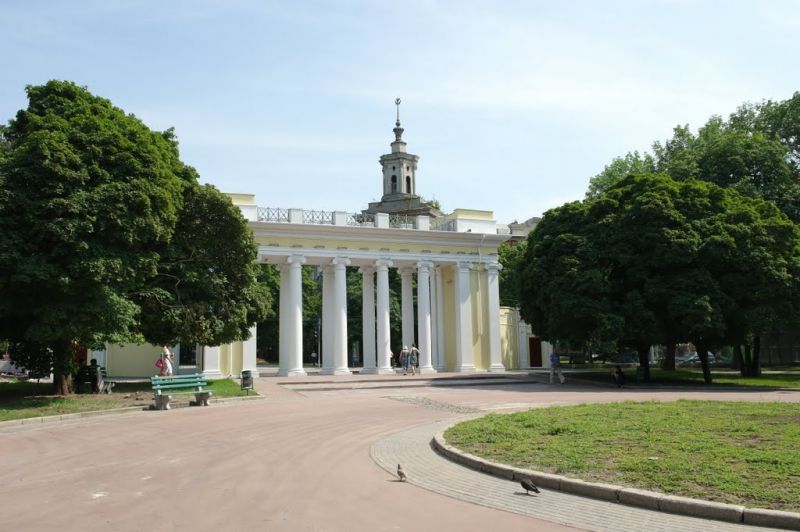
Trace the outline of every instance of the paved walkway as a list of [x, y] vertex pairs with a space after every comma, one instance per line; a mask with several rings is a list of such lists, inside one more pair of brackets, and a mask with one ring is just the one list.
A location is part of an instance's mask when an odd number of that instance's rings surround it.
[[[19, 531], [61, 530], [102, 531], [176, 530], [379, 531], [593, 530], [656, 529], [664, 520], [681, 519], [675, 530], [740, 530], [740, 526], [668, 515], [546, 491], [538, 497], [523, 497], [516, 485], [453, 465], [434, 454], [427, 443], [439, 425], [470, 412], [507, 411], [553, 404], [686, 397], [800, 402], [800, 392], [644, 392], [575, 386], [553, 386], [520, 380], [505, 384], [479, 380], [472, 386], [452, 386], [453, 382], [396, 376], [397, 387], [383, 376], [354, 377], [262, 378], [255, 381], [265, 399], [208, 407], [91, 418], [76, 422], [0, 427], [0, 501], [4, 502], [3, 529]], [[411, 478], [409, 483], [397, 483], [391, 473], [400, 459]]]

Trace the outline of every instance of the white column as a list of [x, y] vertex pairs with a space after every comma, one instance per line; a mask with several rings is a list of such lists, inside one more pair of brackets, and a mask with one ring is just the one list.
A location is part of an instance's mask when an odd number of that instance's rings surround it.
[[249, 338], [243, 342], [242, 363], [242, 371], [248, 370], [252, 372], [253, 379], [259, 376], [256, 357], [257, 353], [257, 325], [253, 325], [249, 330], [250, 334]]
[[392, 262], [389, 260], [382, 259], [376, 261], [375, 265], [377, 276], [376, 305], [377, 327], [377, 343], [376, 350], [379, 374], [389, 374], [394, 372], [391, 366], [390, 333], [390, 316], [389, 291], [388, 268], [392, 266]]
[[459, 262], [456, 267], [455, 284], [455, 297], [456, 351], [456, 366], [453, 371], [462, 372], [470, 372], [475, 370], [473, 359], [473, 337], [470, 276], [472, 264], [468, 262]]
[[493, 262], [486, 265], [487, 277], [487, 295], [484, 299], [487, 303], [488, 332], [490, 363], [489, 372], [504, 372], [506, 369], [502, 363], [502, 358], [500, 337], [499, 292], [499, 272], [502, 268], [501, 264], [497, 262]]
[[413, 268], [403, 268], [400, 270], [401, 278], [401, 299], [402, 321], [402, 344], [410, 348], [411, 344], [416, 343], [414, 339], [414, 319], [413, 296], [412, 280]]
[[431, 363], [431, 351], [432, 347], [431, 334], [431, 312], [430, 273], [433, 263], [426, 261], [417, 262], [417, 304], [419, 347], [420, 354], [419, 367], [420, 373], [433, 373], [435, 371]]
[[301, 255], [293, 255], [287, 258], [286, 264], [282, 266], [280, 271], [281, 279], [279, 330], [279, 376], [302, 376], [306, 375], [302, 365], [302, 266], [305, 262], [305, 257]]
[[342, 258], [336, 257], [332, 262], [334, 269], [334, 291], [333, 298], [334, 304], [331, 312], [333, 316], [333, 335], [334, 371], [334, 375], [340, 375], [351, 374], [347, 364], [347, 339], [347, 307], [346, 284], [346, 266], [350, 264], [350, 260], [346, 258]]
[[365, 266], [360, 269], [362, 276], [362, 327], [363, 335], [362, 342], [363, 362], [362, 373], [369, 374], [377, 373], [376, 348], [375, 325], [375, 297], [374, 268], [370, 266]]
[[333, 298], [333, 283], [334, 279], [333, 268], [328, 265], [322, 268], [323, 275], [322, 324], [322, 353], [320, 353], [322, 362], [320, 374], [325, 375], [332, 375], [334, 370], [335, 363], [334, 358], [333, 319], [333, 315], [331, 311], [334, 305]]
[[220, 346], [203, 346], [202, 351], [202, 372], [204, 376], [210, 379], [219, 379], [224, 377], [220, 370]]
[[444, 301], [444, 285], [443, 266], [436, 267], [436, 304], [437, 310], [435, 327], [437, 331], [436, 337], [437, 341], [437, 349], [438, 355], [436, 369], [441, 372], [445, 370], [445, 340], [444, 317], [445, 310]]

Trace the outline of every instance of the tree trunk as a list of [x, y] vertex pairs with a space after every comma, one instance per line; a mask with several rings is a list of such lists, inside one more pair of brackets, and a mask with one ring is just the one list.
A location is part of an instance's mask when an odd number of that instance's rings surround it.
[[752, 376], [752, 346], [749, 344], [745, 344], [743, 353], [742, 370], [741, 374], [745, 377]]
[[643, 370], [643, 382], [649, 382], [650, 380], [649, 355], [650, 345], [641, 345], [637, 347], [637, 351], [639, 358], [639, 365]]
[[702, 342], [694, 342], [699, 357], [701, 362], [702, 370], [705, 384], [711, 384], [712, 382], [708, 358], [708, 345]]
[[751, 363], [750, 368], [750, 375], [756, 377], [760, 377], [761, 375], [760, 355], [761, 347], [761, 339], [760, 335], [755, 335], [753, 339], [753, 351]]
[[56, 395], [68, 395], [72, 393], [72, 375], [74, 372], [74, 352], [70, 341], [54, 343], [51, 347], [53, 352], [53, 393]]
[[741, 377], [747, 376], [748, 369], [744, 361], [744, 357], [742, 351], [742, 346], [737, 344], [733, 347], [732, 368], [735, 369], [739, 369]]
[[666, 370], [675, 371], [675, 361], [676, 343], [670, 343], [666, 345], [666, 349], [665, 356], [662, 362], [662, 369]]

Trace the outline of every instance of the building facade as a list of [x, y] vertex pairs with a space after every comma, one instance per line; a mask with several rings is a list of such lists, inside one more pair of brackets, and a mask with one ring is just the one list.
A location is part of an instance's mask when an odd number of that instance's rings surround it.
[[[247, 220], [258, 245], [258, 261], [280, 268], [279, 327], [279, 376], [305, 376], [303, 364], [302, 267], [315, 267], [322, 271], [322, 307], [321, 374], [344, 375], [355, 371], [368, 374], [392, 373], [390, 344], [389, 269], [397, 269], [401, 279], [402, 344], [420, 348], [420, 373], [440, 371], [467, 372], [480, 371], [501, 372], [508, 368], [529, 367], [529, 329], [519, 318], [518, 311], [500, 308], [498, 246], [510, 237], [507, 230], [500, 235], [491, 211], [459, 209], [445, 215], [424, 202], [415, 194], [418, 156], [407, 153], [398, 115], [390, 153], [381, 157], [383, 198], [360, 213], [258, 207], [254, 195], [229, 194]], [[179, 357], [178, 367], [190, 371], [201, 371], [213, 379], [249, 370], [258, 375], [255, 326], [249, 340], [221, 346], [173, 346]], [[154, 346], [107, 346], [106, 350], [91, 354], [115, 377], [139, 377], [155, 374], [154, 364], [160, 350]], [[362, 275], [362, 342], [361, 365], [356, 368], [349, 365], [346, 270], [356, 266]], [[190, 365], [183, 352], [192, 353]]]

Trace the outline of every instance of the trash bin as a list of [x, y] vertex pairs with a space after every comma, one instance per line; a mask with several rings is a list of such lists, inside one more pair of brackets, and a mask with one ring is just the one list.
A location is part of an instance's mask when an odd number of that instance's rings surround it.
[[251, 370], [243, 370], [241, 376], [241, 389], [246, 390], [253, 389], [253, 379]]

